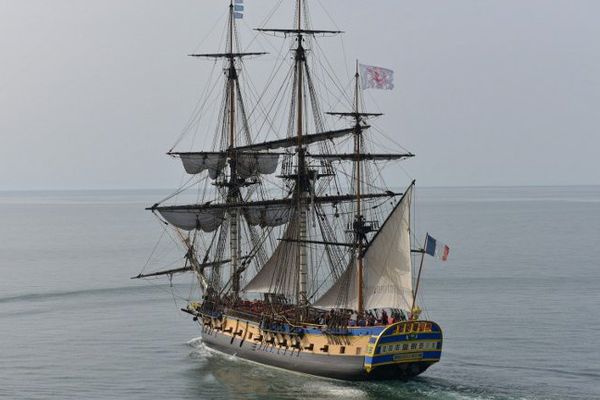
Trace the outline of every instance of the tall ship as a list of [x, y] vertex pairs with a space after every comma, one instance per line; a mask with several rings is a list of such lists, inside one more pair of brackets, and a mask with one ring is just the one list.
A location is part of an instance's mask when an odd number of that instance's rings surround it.
[[[218, 105], [212, 148], [201, 151], [170, 150], [169, 155], [180, 160], [190, 179], [174, 195], [148, 208], [183, 248], [180, 266], [139, 275], [134, 278], [150, 278], [190, 273], [198, 290], [182, 310], [198, 323], [203, 343], [209, 348], [244, 359], [297, 372], [344, 380], [405, 379], [419, 375], [441, 359], [442, 331], [438, 323], [421, 317], [418, 288], [425, 254], [435, 254], [435, 241], [431, 238], [419, 245], [411, 216], [414, 206], [415, 181], [384, 183], [384, 167], [414, 156], [405, 150], [390, 151], [391, 146], [378, 144], [377, 139], [387, 136], [370, 125], [370, 121], [383, 115], [365, 111], [363, 96], [365, 86], [391, 88], [391, 71], [355, 64], [355, 72], [345, 91], [327, 105], [338, 107], [323, 113], [320, 95], [326, 74], [313, 72], [313, 66], [325, 64], [316, 58], [324, 55], [317, 40], [343, 32], [312, 28], [307, 0], [295, 0], [291, 28], [257, 28], [258, 34], [271, 35], [284, 42], [284, 55], [275, 59], [280, 68], [288, 68], [280, 82], [266, 82], [274, 90], [266, 90], [248, 102], [245, 93], [246, 63], [266, 53], [241, 48], [237, 25], [244, 12], [243, 0], [230, 0], [226, 21], [225, 48], [218, 52], [191, 55], [221, 64], [223, 91]], [[179, 204], [177, 195], [184, 189], [193, 190], [195, 201]], [[269, 104], [260, 104], [269, 93], [273, 98]], [[204, 136], [208, 130], [201, 123], [197, 128]]]

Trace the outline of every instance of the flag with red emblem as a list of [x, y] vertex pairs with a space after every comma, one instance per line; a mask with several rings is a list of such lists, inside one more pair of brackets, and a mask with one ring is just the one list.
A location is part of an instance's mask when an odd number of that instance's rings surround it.
[[360, 69], [361, 83], [362, 89], [367, 89], [371, 88], [378, 89], [390, 90], [394, 88], [393, 77], [393, 70], [388, 69], [375, 66], [366, 65], [360, 64]]

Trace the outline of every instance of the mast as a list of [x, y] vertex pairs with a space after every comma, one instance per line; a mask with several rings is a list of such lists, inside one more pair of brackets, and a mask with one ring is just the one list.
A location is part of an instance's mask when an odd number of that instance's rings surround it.
[[[314, 93], [312, 89], [312, 81], [307, 63], [304, 42], [306, 36], [338, 34], [342, 31], [310, 29], [307, 25], [308, 21], [304, 15], [306, 11], [306, 0], [296, 0], [295, 5], [296, 13], [291, 28], [275, 29], [258, 27], [257, 31], [275, 34], [281, 34], [285, 37], [292, 36], [296, 41], [296, 46], [292, 49], [294, 56], [293, 73], [294, 77], [292, 101], [290, 111], [292, 118], [290, 125], [292, 131], [286, 139], [272, 142], [265, 146], [259, 145], [259, 149], [272, 149], [286, 146], [293, 141], [295, 145], [296, 173], [282, 176], [282, 178], [295, 180], [292, 191], [294, 227], [292, 235], [297, 243], [297, 252], [294, 256], [293, 266], [286, 263], [285, 268], [294, 274], [293, 282], [294, 290], [293, 296], [298, 306], [298, 314], [301, 319], [304, 313], [299, 308], [305, 308], [308, 304], [307, 286], [308, 276], [308, 270], [307, 239], [309, 235], [308, 228], [308, 207], [311, 203], [313, 180], [320, 176], [313, 171], [308, 169], [307, 157], [311, 157], [307, 152], [307, 146], [317, 141], [312, 139], [325, 138], [323, 135], [305, 134], [307, 108], [304, 101], [306, 93], [311, 99], [311, 103], [314, 112]], [[343, 134], [351, 134], [353, 129], [334, 131]], [[242, 151], [249, 148], [242, 147]]]
[[[354, 149], [356, 157], [355, 162], [355, 174], [356, 210], [355, 223], [358, 229], [363, 228], [364, 222], [364, 217], [362, 216], [361, 197], [361, 138], [362, 130], [359, 112], [359, 80], [358, 59], [356, 62], [355, 83], [354, 104], [355, 120]], [[359, 232], [355, 232], [356, 250], [357, 272], [358, 314], [361, 315], [364, 313], [363, 288], [363, 239]]]
[[[302, 143], [304, 122], [303, 109], [303, 90], [304, 86], [303, 72], [304, 64], [306, 60], [305, 51], [303, 47], [302, 22], [302, 0], [297, 0], [297, 47], [295, 51], [295, 63], [297, 86], [297, 96], [296, 100], [297, 106], [297, 157], [298, 162], [297, 181], [297, 206], [299, 222], [299, 241], [305, 241], [307, 234], [306, 230], [307, 224], [307, 218], [305, 206], [305, 194], [309, 188], [310, 183], [307, 178], [305, 160], [305, 150]], [[307, 259], [306, 244], [301, 242], [299, 247], [298, 258], [298, 295], [297, 304], [300, 306], [307, 304]]]
[[[237, 72], [235, 67], [234, 46], [234, 9], [233, 0], [230, 0], [229, 11], [229, 31], [227, 55], [228, 55], [228, 70], [227, 79], [229, 103], [229, 130], [228, 151], [230, 170], [230, 176], [228, 184], [228, 189], [227, 202], [237, 203], [239, 196], [239, 183], [237, 177], [235, 142], [236, 100], [236, 92]], [[236, 300], [239, 296], [240, 284], [239, 264], [240, 250], [239, 212], [237, 207], [232, 207], [228, 209], [229, 217], [229, 236], [231, 264], [231, 290]]]
[[367, 222], [363, 214], [362, 205], [363, 195], [362, 190], [363, 160], [373, 160], [400, 159], [414, 156], [410, 153], [404, 154], [368, 154], [364, 152], [363, 145], [363, 132], [370, 127], [364, 123], [364, 119], [371, 117], [379, 117], [382, 113], [376, 113], [362, 112], [360, 108], [360, 77], [358, 60], [356, 60], [353, 110], [350, 112], [328, 112], [328, 114], [343, 117], [351, 117], [354, 121], [353, 129], [354, 143], [354, 150], [353, 154], [347, 154], [340, 155], [345, 159], [352, 160], [354, 164], [353, 170], [355, 205], [354, 219], [352, 223], [354, 257], [356, 264], [356, 283], [357, 311], [359, 315], [364, 314], [364, 258], [366, 250], [369, 244], [367, 237], [368, 233], [374, 231], [373, 223]]

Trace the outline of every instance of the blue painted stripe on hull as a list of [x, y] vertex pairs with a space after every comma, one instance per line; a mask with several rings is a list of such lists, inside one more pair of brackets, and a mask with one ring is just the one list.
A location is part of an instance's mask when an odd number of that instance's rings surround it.
[[[371, 364], [375, 366], [380, 363], [398, 362], [398, 360], [394, 360], [394, 356], [399, 354], [380, 355], [373, 357], [365, 356], [365, 362]], [[438, 351], [433, 351], [415, 352], [415, 354], [422, 354], [422, 358], [418, 360], [423, 361], [436, 360], [440, 359], [441, 355], [441, 350], [436, 350]], [[406, 355], [411, 353], [398, 353]], [[408, 357], [407, 360], [411, 360]]]
[[[349, 329], [347, 334], [343, 336], [367, 336], [378, 335], [387, 327], [383, 326], [376, 327], [354, 328]], [[320, 329], [308, 328], [304, 328], [304, 332], [306, 333], [318, 335], [326, 335], [326, 332], [321, 331]]]
[[431, 333], [427, 333], [405, 334], [400, 334], [392, 336], [382, 336], [379, 340], [378, 344], [383, 344], [393, 342], [403, 341], [424, 340], [441, 340], [443, 335], [439, 332], [433, 332]]

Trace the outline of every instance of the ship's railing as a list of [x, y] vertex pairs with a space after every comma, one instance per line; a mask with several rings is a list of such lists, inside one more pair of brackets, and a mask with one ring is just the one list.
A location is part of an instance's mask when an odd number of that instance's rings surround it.
[[261, 330], [269, 333], [273, 333], [302, 336], [309, 331], [319, 331], [323, 334], [327, 335], [340, 336], [349, 335], [353, 330], [371, 326], [388, 325], [384, 323], [372, 325], [363, 324], [346, 326], [338, 322], [333, 324], [311, 323], [305, 322], [299, 323], [295, 323], [289, 320], [285, 313], [268, 315], [228, 308], [221, 308], [215, 302], [206, 301], [202, 303], [189, 303], [188, 310], [201, 314], [207, 317], [220, 319], [224, 316], [258, 322]]
[[227, 316], [235, 317], [249, 320], [254, 321], [258, 321], [261, 319], [260, 315], [259, 315], [252, 313], [237, 310], [229, 309], [225, 309], [224, 312]]

